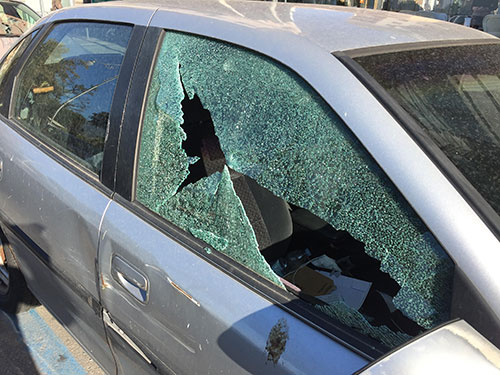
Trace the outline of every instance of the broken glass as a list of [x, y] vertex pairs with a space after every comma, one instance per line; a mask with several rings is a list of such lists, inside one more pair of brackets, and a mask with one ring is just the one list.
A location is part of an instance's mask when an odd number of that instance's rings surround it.
[[335, 301], [328, 305], [316, 305], [315, 308], [348, 326], [356, 329], [372, 337], [379, 339], [384, 344], [389, 347], [396, 347], [403, 344], [412, 338], [411, 336], [400, 332], [394, 332], [386, 326], [372, 326], [361, 313], [341, 301]]
[[254, 232], [246, 215], [243, 206], [234, 189], [227, 166], [222, 173], [218, 172], [186, 186], [178, 193], [160, 205], [159, 213], [164, 217], [221, 252], [272, 281], [278, 285], [282, 286], [281, 282], [271, 269], [260, 253]]
[[223, 253], [282, 287], [279, 277], [273, 272], [259, 251], [254, 232], [246, 215], [241, 202], [235, 192], [227, 168], [186, 186], [182, 190], [178, 191], [189, 172], [189, 165], [198, 162], [199, 158], [195, 156], [188, 156], [182, 147], [182, 143], [186, 140], [186, 135], [181, 126], [183, 122], [182, 101], [184, 94], [179, 72], [179, 63], [172, 51], [164, 47], [161, 51], [152, 81], [143, 126], [137, 184], [137, 199], [153, 210], [180, 227]]
[[[295, 206], [308, 210], [337, 229], [349, 232], [355, 239], [364, 243], [366, 253], [381, 262], [381, 270], [389, 274], [401, 287], [392, 301], [405, 315], [423, 327], [430, 328], [448, 320], [453, 272], [453, 264], [439, 244], [385, 175], [339, 118], [313, 89], [294, 73], [270, 59], [222, 42], [174, 32], [167, 32], [159, 55], [147, 108], [139, 167], [139, 200], [213, 247], [277, 283], [282, 284], [260, 254], [253, 231], [226, 169], [179, 189], [189, 171], [189, 158], [181, 147], [186, 135], [180, 126], [182, 119], [180, 108], [183, 87], [190, 99], [198, 96], [205, 109], [209, 110], [228, 167], [255, 180], [258, 184]], [[392, 347], [408, 339], [382, 327], [373, 327], [355, 310], [332, 305], [329, 314]], [[352, 319], [342, 318], [350, 314]]]
[[[190, 160], [186, 153], [182, 148], [182, 142], [186, 139], [186, 135], [180, 126], [183, 121], [181, 103], [184, 95], [180, 79], [178, 61], [167, 58], [159, 58], [157, 67], [154, 72], [143, 124], [137, 184], [137, 199], [158, 213], [160, 203], [173, 196], [187, 176]], [[191, 159], [192, 163], [197, 161]]]

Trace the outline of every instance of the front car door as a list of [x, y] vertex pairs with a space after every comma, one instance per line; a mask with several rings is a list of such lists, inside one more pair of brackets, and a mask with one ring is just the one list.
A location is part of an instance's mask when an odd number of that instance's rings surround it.
[[0, 209], [7, 236], [14, 249], [24, 275], [33, 293], [78, 339], [105, 369], [113, 372], [115, 367], [102, 324], [96, 270], [99, 224], [113, 192], [101, 182], [103, 176], [114, 171], [103, 168], [105, 145], [114, 93], [133, 27], [121, 24], [86, 22], [63, 22], [47, 25], [39, 32], [39, 42], [24, 62], [15, 79], [10, 116], [6, 112], [0, 123], [0, 157], [3, 166], [0, 187]]

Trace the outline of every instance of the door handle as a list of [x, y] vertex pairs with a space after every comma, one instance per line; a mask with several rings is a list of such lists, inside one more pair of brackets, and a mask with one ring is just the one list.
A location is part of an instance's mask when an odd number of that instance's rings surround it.
[[120, 257], [115, 255], [112, 259], [111, 272], [114, 279], [128, 292], [135, 298], [141, 302], [146, 303], [148, 298], [149, 284], [147, 278], [138, 270]]
[[0, 157], [0, 181], [2, 180], [3, 176], [3, 161]]

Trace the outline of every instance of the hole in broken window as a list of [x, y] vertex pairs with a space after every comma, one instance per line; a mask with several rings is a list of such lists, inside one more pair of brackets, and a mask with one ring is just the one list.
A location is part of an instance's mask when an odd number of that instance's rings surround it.
[[[219, 141], [215, 134], [215, 130], [210, 115], [209, 111], [203, 108], [200, 100], [196, 94], [191, 100], [184, 90], [185, 95], [182, 102], [183, 122], [181, 126], [186, 134], [186, 138], [181, 145], [188, 157], [189, 165], [189, 173], [186, 179], [182, 183], [179, 188], [180, 191], [187, 185], [195, 182], [211, 174], [216, 171], [222, 172], [225, 161], [224, 156], [221, 151]], [[207, 168], [207, 164], [209, 160], [213, 160], [214, 166]]]

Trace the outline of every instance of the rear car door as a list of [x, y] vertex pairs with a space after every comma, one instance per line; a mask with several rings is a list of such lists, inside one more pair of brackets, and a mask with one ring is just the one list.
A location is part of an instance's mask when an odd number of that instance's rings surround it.
[[[183, 171], [176, 172], [177, 154], [168, 152], [169, 147], [180, 146], [179, 133], [172, 132], [155, 99], [160, 91], [164, 89], [162, 99], [173, 100], [162, 107], [180, 111], [179, 85], [175, 85], [175, 63], [159, 55], [155, 60], [157, 45], [165, 51], [170, 48], [168, 41], [158, 42], [163, 32], [157, 29], [149, 29], [135, 72], [125, 114], [117, 169], [117, 194], [106, 212], [102, 226], [99, 256], [104, 319], [121, 374], [155, 373], [196, 374], [262, 373], [273, 374], [351, 373], [381, 353], [362, 342], [356, 334], [339, 329], [324, 321], [320, 323], [336, 331], [343, 339], [357, 342], [370, 356], [337, 338], [325, 329], [303, 319], [286, 307], [289, 303], [281, 282], [258, 252], [248, 257], [248, 264], [218, 251], [214, 242], [201, 240], [158, 213], [147, 195], [166, 192], [170, 182], [182, 184]], [[245, 224], [246, 233], [238, 233], [239, 224], [230, 220], [247, 220], [237, 204], [235, 211], [228, 212], [227, 229], [240, 238], [242, 248], [252, 241], [249, 226]], [[143, 122], [138, 160], [138, 170], [134, 170], [138, 124]], [[200, 191], [200, 209], [188, 213], [202, 217], [211, 215], [201, 201], [205, 195]], [[228, 204], [237, 203], [238, 198], [226, 190], [221, 199], [229, 199]], [[168, 74], [163, 68], [173, 66], [174, 85], [170, 86]], [[277, 208], [281, 213], [286, 207], [278, 198]], [[144, 109], [139, 108], [146, 93], [147, 103]], [[211, 170], [211, 178], [217, 179], [220, 173]], [[291, 228], [287, 226], [282, 237], [288, 236]], [[137, 184], [130, 176], [139, 173]], [[296, 309], [301, 309], [301, 301], [295, 300]], [[202, 119], [190, 117], [192, 125]], [[147, 187], [158, 187], [156, 193]], [[194, 115], [197, 110], [183, 112]], [[260, 290], [273, 297], [264, 297]], [[201, 177], [201, 183], [211, 181]], [[218, 232], [210, 238], [217, 239]], [[163, 159], [157, 163], [155, 157]]]
[[[107, 138], [112, 107], [120, 107], [119, 100], [113, 103], [115, 89], [124, 90], [117, 84], [133, 28], [129, 25], [91, 22], [63, 22], [45, 26], [40, 32], [38, 44], [29, 51], [29, 55], [15, 77], [10, 112], [3, 115], [0, 124], [0, 160], [3, 166], [0, 187], [0, 210], [6, 233], [30, 287], [39, 300], [69, 329], [105, 369], [113, 372], [115, 367], [102, 324], [96, 270], [99, 225], [113, 191], [101, 182], [107, 174], [113, 174], [114, 160], [113, 146]], [[123, 88], [128, 88], [128, 77]]]

